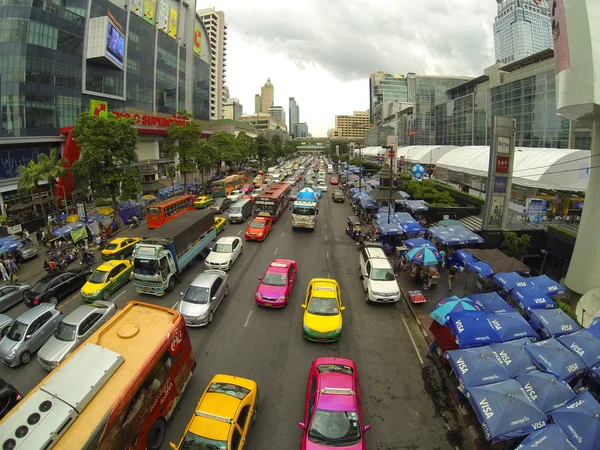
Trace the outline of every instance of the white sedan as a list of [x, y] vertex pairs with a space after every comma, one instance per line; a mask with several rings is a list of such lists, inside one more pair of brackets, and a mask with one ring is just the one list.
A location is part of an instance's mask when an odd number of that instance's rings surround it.
[[237, 237], [223, 237], [218, 240], [205, 260], [205, 265], [206, 269], [227, 270], [231, 269], [232, 265], [243, 252], [243, 243], [241, 238]]
[[226, 197], [233, 203], [234, 203], [238, 201], [245, 194], [243, 191], [239, 190], [234, 190]]
[[327, 183], [324, 181], [319, 181], [318, 186], [321, 190], [323, 192], [327, 192], [328, 188], [327, 187]]

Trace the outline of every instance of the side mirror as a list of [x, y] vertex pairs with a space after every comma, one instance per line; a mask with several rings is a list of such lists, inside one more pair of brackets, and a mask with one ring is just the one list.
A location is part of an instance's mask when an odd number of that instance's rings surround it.
[[182, 292], [180, 292], [180, 295], [182, 296], [185, 294]]
[[343, 305], [340, 309], [340, 311], [344, 311], [346, 309]]
[[306, 424], [301, 422], [298, 422], [298, 426], [303, 429], [306, 429]]
[[217, 297], [215, 296], [211, 298], [211, 301], [216, 301], [217, 299]]
[[261, 280], [262, 282], [262, 278], [264, 277], [260, 276], [259, 275], [258, 280]]
[[29, 340], [32, 336], [31, 333], [30, 335], [26, 335], [25, 338], [25, 340]]
[[306, 310], [307, 306], [306, 304], [302, 304], [301, 306], [304, 310], [305, 308]]
[[371, 429], [371, 425], [366, 425], [363, 429], [364, 432], [366, 432], [370, 430]]

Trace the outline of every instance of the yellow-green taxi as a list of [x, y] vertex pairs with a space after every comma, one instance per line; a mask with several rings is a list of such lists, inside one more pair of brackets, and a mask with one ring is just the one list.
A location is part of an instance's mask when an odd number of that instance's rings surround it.
[[342, 313], [345, 309], [342, 303], [339, 285], [335, 280], [324, 278], [313, 278], [309, 283], [306, 293], [306, 298], [305, 303], [301, 305], [305, 310], [303, 318], [303, 335], [306, 339], [317, 342], [335, 342], [340, 338], [342, 329]]
[[136, 244], [141, 241], [141, 238], [123, 237], [125, 238], [116, 238], [106, 245], [106, 247], [101, 251], [101, 255], [102, 259], [106, 261], [113, 260], [121, 260], [132, 253], [134, 249]]
[[96, 268], [80, 291], [80, 295], [86, 303], [90, 303], [96, 300], [108, 300], [111, 294], [129, 281], [133, 275], [133, 262], [129, 260], [113, 260], [104, 263]]
[[194, 200], [194, 205], [196, 209], [202, 209], [206, 208], [211, 205], [214, 201], [214, 199], [210, 196], [199, 196]]
[[227, 222], [226, 218], [222, 217], [218, 217], [216, 216], [214, 217], [215, 225], [215, 229], [217, 233], [218, 234], [225, 230]]
[[258, 411], [258, 387], [255, 381], [229, 375], [217, 374], [212, 379], [197, 405], [194, 413], [179, 444], [170, 443], [170, 447], [175, 450], [190, 449], [241, 450], [249, 448], [246, 443], [248, 433], [256, 419]]

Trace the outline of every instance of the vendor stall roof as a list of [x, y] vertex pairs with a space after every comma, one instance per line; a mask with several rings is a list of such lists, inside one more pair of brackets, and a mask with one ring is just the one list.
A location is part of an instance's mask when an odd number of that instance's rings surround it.
[[411, 163], [416, 163], [424, 165], [435, 164], [446, 154], [457, 147], [455, 146], [441, 146], [412, 146], [402, 147], [398, 149], [399, 156], [404, 156], [405, 160]]
[[468, 248], [464, 250], [479, 260], [484, 262], [491, 266], [494, 273], [513, 272], [529, 272], [529, 268], [525, 264], [513, 257], [509, 257], [498, 249], [472, 249]]

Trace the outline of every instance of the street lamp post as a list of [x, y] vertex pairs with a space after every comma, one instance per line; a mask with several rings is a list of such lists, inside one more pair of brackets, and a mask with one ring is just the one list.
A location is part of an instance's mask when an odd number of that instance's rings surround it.
[[359, 151], [359, 192], [362, 192], [362, 148], [360, 148]]
[[392, 193], [393, 181], [393, 164], [395, 157], [395, 153], [393, 144], [388, 146], [381, 147], [388, 150], [388, 156], [390, 159], [390, 169], [389, 190], [388, 213], [388, 218], [387, 223], [390, 224], [391, 222]]

